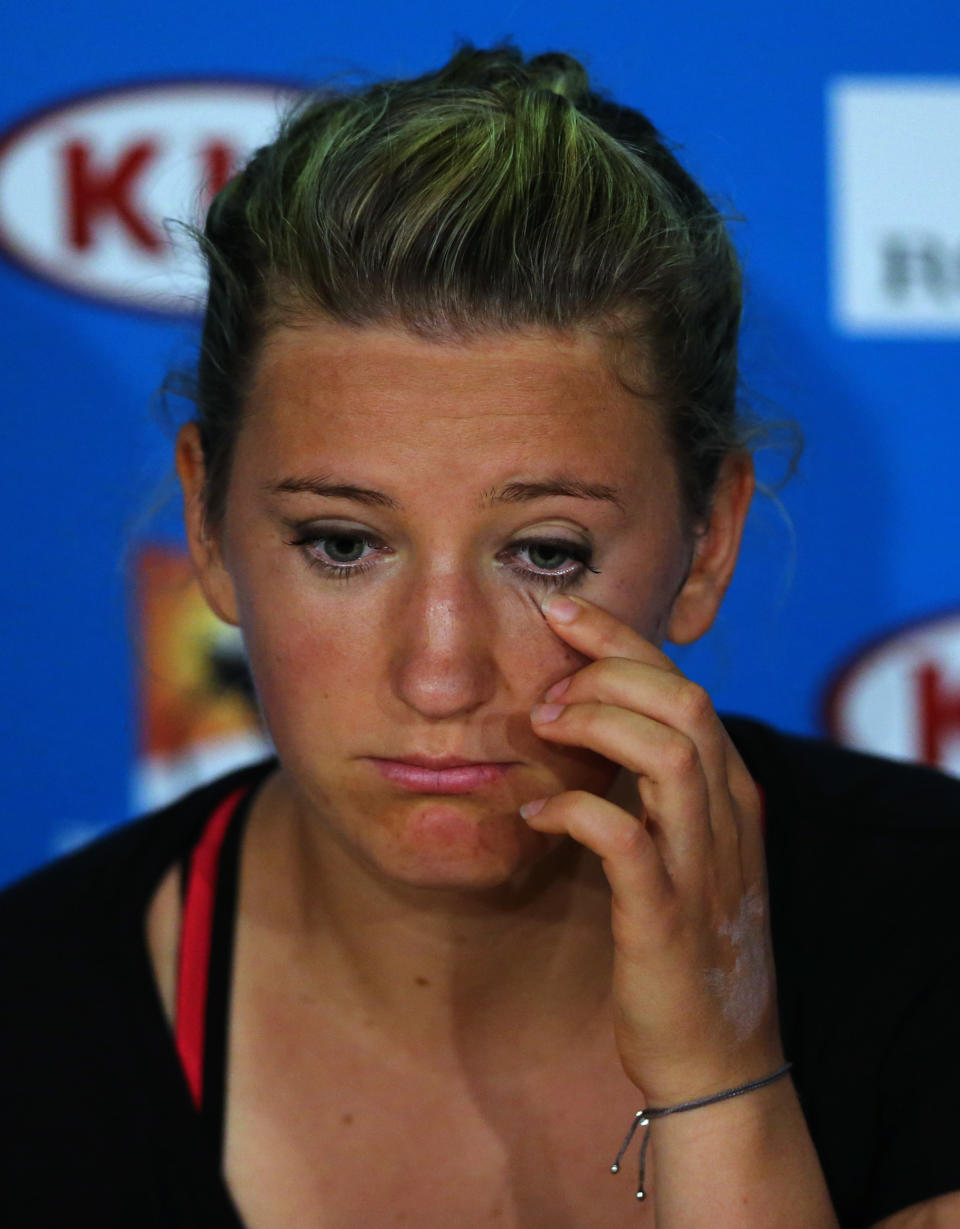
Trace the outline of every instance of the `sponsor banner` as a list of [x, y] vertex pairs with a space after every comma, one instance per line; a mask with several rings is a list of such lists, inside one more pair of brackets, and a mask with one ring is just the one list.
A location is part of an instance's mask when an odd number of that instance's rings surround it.
[[135, 814], [158, 807], [227, 771], [271, 753], [270, 743], [260, 727], [242, 639], [237, 629], [224, 624], [210, 611], [195, 581], [188, 555], [181, 548], [147, 545], [136, 560], [138, 635], [139, 756], [134, 772], [132, 804]]
[[123, 307], [178, 314], [197, 310], [205, 288], [202, 264], [184, 225], [200, 225], [211, 197], [255, 148], [271, 140], [283, 112], [298, 95], [291, 87], [243, 81], [195, 80], [132, 84], [78, 97], [28, 117], [0, 136], [0, 250], [21, 268], [63, 289]]
[[839, 742], [859, 749], [889, 757], [924, 762], [960, 777], [960, 608], [904, 627], [865, 647], [835, 677], [827, 692], [825, 718], [828, 733]]
[[900, 335], [960, 335], [960, 78], [843, 77], [830, 84], [828, 101], [831, 166], [831, 215], [834, 315], [839, 328], [849, 333]]

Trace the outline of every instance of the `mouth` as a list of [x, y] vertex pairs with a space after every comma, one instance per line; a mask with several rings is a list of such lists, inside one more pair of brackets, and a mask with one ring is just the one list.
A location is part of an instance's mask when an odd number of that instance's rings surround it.
[[512, 762], [471, 761], [456, 757], [438, 757], [413, 756], [400, 760], [371, 757], [371, 761], [382, 776], [393, 784], [410, 792], [433, 794], [466, 794], [491, 786], [502, 779]]

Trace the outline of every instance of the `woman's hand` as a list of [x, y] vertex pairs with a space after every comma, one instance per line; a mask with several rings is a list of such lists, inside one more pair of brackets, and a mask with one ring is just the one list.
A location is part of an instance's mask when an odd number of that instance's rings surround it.
[[611, 887], [617, 1044], [625, 1071], [653, 1106], [666, 1106], [707, 1095], [767, 1075], [783, 1063], [776, 1013], [775, 977], [769, 931], [760, 799], [756, 787], [704, 691], [686, 678], [658, 649], [609, 613], [582, 599], [555, 595], [543, 607], [550, 626], [567, 644], [594, 661], [552, 687], [532, 714], [534, 729], [543, 739], [591, 749], [628, 770], [635, 785], [623, 806], [585, 791], [568, 791], [521, 811], [538, 831], [568, 834], [600, 856]]

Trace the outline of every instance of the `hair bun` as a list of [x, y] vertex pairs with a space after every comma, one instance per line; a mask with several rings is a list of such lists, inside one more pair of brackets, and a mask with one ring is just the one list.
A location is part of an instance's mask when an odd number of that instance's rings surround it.
[[570, 55], [558, 52], [549, 52], [531, 58], [527, 63], [526, 68], [533, 85], [561, 96], [575, 102], [583, 98], [589, 91], [589, 84], [587, 72], [581, 63]]

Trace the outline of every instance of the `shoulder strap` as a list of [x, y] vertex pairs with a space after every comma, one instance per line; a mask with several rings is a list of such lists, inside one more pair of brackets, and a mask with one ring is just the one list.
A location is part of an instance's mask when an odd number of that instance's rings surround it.
[[244, 788], [233, 791], [215, 808], [189, 860], [181, 932], [175, 1018], [175, 1042], [192, 1100], [208, 1127], [215, 1153], [219, 1156], [222, 1148], [229, 1008], [239, 853], [250, 790]]

